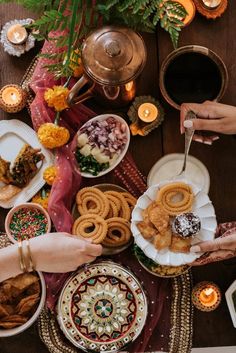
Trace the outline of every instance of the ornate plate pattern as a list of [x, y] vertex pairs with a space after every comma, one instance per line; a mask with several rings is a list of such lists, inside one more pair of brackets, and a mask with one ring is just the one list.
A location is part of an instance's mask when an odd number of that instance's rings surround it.
[[65, 285], [61, 293], [58, 304], [58, 321], [61, 328], [68, 339], [76, 346], [85, 351], [102, 352], [115, 352], [121, 349], [129, 343], [135, 340], [141, 332], [146, 320], [147, 314], [147, 300], [144, 292], [140, 284], [134, 275], [127, 269], [118, 264], [108, 261], [104, 261], [95, 264], [91, 264], [72, 275]]
[[[150, 203], [156, 199], [157, 191], [163, 186], [170, 183], [177, 182], [172, 180], [173, 181], [165, 181], [151, 187], [140, 197], [132, 213], [131, 228], [136, 244], [140, 247], [144, 254], [155, 262], [161, 265], [176, 266], [184, 265], [192, 262], [202, 255], [199, 253], [175, 253], [166, 248], [160, 251], [155, 248], [153, 244], [142, 236], [136, 224], [143, 219], [142, 214], [143, 209], [147, 208]], [[191, 245], [195, 244], [201, 241], [213, 240], [214, 238], [217, 225], [214, 208], [208, 196], [196, 186], [183, 179], [178, 181], [183, 181], [191, 186], [195, 197], [192, 208], [192, 212], [196, 213], [201, 218], [201, 230], [192, 240]]]

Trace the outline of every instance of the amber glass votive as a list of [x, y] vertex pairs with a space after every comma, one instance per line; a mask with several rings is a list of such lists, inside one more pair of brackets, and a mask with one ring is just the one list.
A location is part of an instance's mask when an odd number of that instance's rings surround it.
[[199, 283], [193, 288], [192, 293], [192, 302], [197, 309], [207, 312], [215, 310], [219, 305], [221, 301], [221, 293], [219, 288], [215, 283], [206, 281], [204, 281]]
[[27, 94], [21, 87], [21, 86], [13, 84], [11, 84], [3, 87], [0, 91], [0, 108], [5, 111], [9, 113], [13, 113], [21, 111], [24, 107], [25, 107], [27, 98]]

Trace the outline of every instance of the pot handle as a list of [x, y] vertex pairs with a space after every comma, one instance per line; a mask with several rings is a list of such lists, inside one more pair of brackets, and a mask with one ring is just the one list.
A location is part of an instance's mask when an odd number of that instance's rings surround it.
[[70, 91], [67, 100], [68, 104], [71, 105], [81, 103], [86, 100], [94, 96], [93, 91], [93, 89], [95, 85], [95, 83], [92, 84], [91, 87], [89, 87], [87, 91], [82, 94], [78, 96], [77, 95], [82, 88], [90, 81], [84, 74], [75, 84]]

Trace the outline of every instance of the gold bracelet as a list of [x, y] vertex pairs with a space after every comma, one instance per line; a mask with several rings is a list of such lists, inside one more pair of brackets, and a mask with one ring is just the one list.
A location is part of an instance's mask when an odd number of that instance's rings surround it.
[[22, 241], [20, 240], [18, 240], [18, 251], [19, 257], [20, 267], [21, 271], [25, 273], [26, 271], [27, 273], [27, 270], [24, 257], [23, 254]]
[[26, 242], [27, 256], [28, 264], [27, 269], [28, 273], [29, 271], [33, 271], [35, 270], [34, 265], [32, 259], [29, 240], [28, 238], [25, 242]]

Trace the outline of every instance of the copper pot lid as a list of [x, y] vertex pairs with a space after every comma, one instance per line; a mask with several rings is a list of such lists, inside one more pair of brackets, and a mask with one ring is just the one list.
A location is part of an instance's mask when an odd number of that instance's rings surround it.
[[136, 78], [140, 74], [144, 67], [146, 60], [146, 48], [143, 39], [139, 34], [128, 28], [111, 26], [107, 26], [99, 29], [89, 35], [83, 44], [82, 49], [82, 60], [85, 71], [93, 80], [104, 85], [115, 85], [113, 86], [124, 84]]

